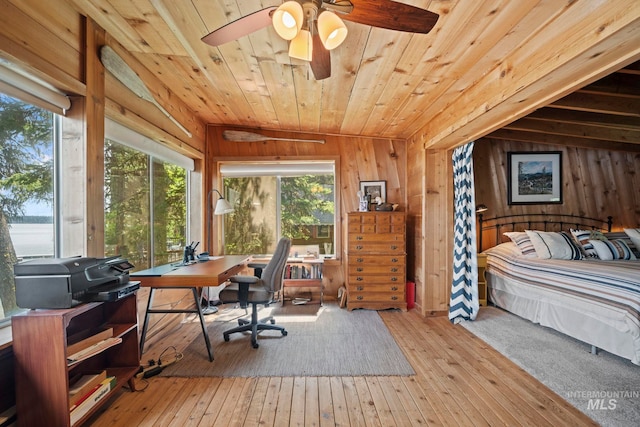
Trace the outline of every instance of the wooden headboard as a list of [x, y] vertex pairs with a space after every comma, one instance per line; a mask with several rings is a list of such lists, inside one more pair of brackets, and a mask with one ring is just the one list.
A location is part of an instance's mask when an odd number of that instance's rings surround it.
[[608, 216], [606, 220], [588, 217], [566, 214], [522, 214], [488, 218], [484, 218], [482, 212], [477, 215], [478, 223], [478, 252], [485, 250], [484, 246], [491, 247], [508, 240], [501, 233], [515, 231], [522, 231], [526, 229], [532, 229], [546, 231], [568, 231], [569, 228], [580, 229], [589, 229], [600, 230], [604, 232], [611, 232], [613, 221], [612, 216]]

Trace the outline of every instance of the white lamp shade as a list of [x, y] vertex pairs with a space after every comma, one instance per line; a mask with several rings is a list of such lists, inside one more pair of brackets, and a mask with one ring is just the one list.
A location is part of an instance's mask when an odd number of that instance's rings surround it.
[[297, 1], [287, 1], [276, 9], [272, 17], [272, 24], [279, 36], [286, 40], [293, 40], [298, 34], [303, 25], [304, 13], [302, 7]]
[[234, 208], [231, 206], [227, 200], [221, 197], [217, 201], [216, 206], [214, 212], [215, 215], [221, 215], [234, 212]]
[[344, 23], [335, 13], [328, 11], [323, 11], [319, 16], [317, 21], [318, 29], [318, 33], [323, 44], [327, 50], [331, 50], [339, 46], [346, 38], [348, 31]]
[[289, 57], [295, 58], [307, 61], [312, 61], [312, 38], [311, 33], [307, 30], [301, 30], [295, 38], [290, 42], [289, 51]]

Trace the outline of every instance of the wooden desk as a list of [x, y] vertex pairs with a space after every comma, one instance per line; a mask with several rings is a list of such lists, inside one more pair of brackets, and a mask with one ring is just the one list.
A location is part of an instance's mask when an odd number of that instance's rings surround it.
[[[217, 286], [225, 282], [228, 278], [241, 272], [248, 261], [248, 257], [243, 255], [231, 255], [229, 256], [212, 257], [209, 261], [199, 262], [189, 265], [183, 265], [179, 263], [168, 264], [141, 271], [133, 272], [130, 276], [141, 282], [141, 286], [150, 288], [149, 295], [140, 342], [140, 351], [142, 355], [148, 326], [149, 315], [160, 313], [191, 313], [198, 314], [200, 321], [210, 361], [213, 361], [213, 353], [203, 317], [197, 288], [212, 286]], [[191, 289], [194, 297], [195, 309], [156, 309], [152, 307], [154, 291], [158, 289]]]

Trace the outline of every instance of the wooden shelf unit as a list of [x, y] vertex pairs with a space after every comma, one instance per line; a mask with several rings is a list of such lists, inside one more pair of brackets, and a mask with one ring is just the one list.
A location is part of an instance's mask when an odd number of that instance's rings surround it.
[[[286, 288], [318, 288], [320, 295], [320, 305], [323, 305], [324, 292], [323, 277], [323, 268], [324, 260], [320, 258], [306, 259], [290, 259], [287, 262], [287, 266], [285, 269], [282, 291], [282, 301], [284, 304], [285, 296], [285, 292]], [[291, 278], [291, 274], [287, 273], [296, 267], [303, 268], [310, 272], [309, 277], [301, 277]]]
[[[136, 295], [132, 294], [116, 302], [103, 302], [82, 304], [69, 309], [47, 310], [32, 310], [12, 318], [13, 348], [15, 357], [17, 426], [47, 425], [52, 426], [70, 426], [69, 395], [69, 380], [77, 375], [107, 370], [107, 376], [116, 376], [116, 386], [84, 416], [74, 426], [82, 424], [105, 403], [116, 390], [128, 383], [131, 389], [135, 390], [134, 377], [140, 367]], [[91, 335], [95, 330], [113, 327], [115, 337], [121, 338], [122, 342], [71, 366], [67, 364], [67, 345]]]

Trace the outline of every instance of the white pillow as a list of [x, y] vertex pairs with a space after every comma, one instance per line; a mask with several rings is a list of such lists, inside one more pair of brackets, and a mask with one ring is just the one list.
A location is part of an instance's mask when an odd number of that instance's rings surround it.
[[572, 237], [562, 232], [547, 232], [531, 230], [524, 230], [530, 238], [538, 257], [542, 259], [554, 259], [577, 260], [582, 259], [582, 253]]
[[604, 241], [596, 240], [590, 240], [590, 242], [593, 246], [598, 256], [602, 260], [635, 260], [637, 259], [624, 240], [618, 239]]
[[527, 233], [523, 232], [506, 232], [502, 234], [507, 236], [517, 247], [520, 251], [523, 257], [530, 258], [536, 258], [537, 256], [533, 245]]
[[624, 231], [631, 240], [633, 244], [638, 251], [640, 251], [640, 228], [625, 228]]

